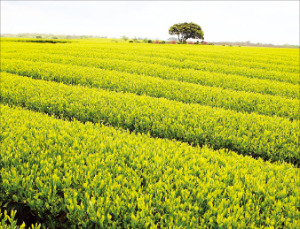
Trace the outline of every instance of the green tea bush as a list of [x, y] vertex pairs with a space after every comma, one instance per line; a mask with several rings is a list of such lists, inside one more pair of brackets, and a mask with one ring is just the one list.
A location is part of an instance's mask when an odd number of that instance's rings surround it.
[[[82, 66], [93, 67], [110, 70], [116, 70], [122, 72], [132, 73], [140, 75], [145, 75], [162, 78], [204, 85], [239, 91], [255, 92], [258, 93], [283, 96], [289, 98], [300, 98], [299, 89], [299, 85], [285, 82], [281, 82], [273, 80], [265, 79], [250, 78], [238, 75], [234, 75], [219, 73], [214, 73], [193, 69], [179, 68], [175, 68], [171, 66], [163, 66], [159, 64], [146, 63], [126, 60], [111, 60], [111, 57], [107, 59], [100, 59], [80, 57], [73, 57], [69, 55], [29, 54], [20, 54], [10, 53], [1, 56], [1, 58], [12, 59], [22, 59], [34, 61], [40, 61], [50, 63], [56, 63], [77, 65]], [[294, 74], [292, 78], [298, 81]], [[149, 62], [152, 59], [148, 59]]]
[[14, 75], [5, 74], [1, 75], [1, 102], [13, 105], [17, 105], [70, 119], [75, 118], [83, 122], [90, 121], [96, 123], [101, 122], [138, 132], [149, 132], [152, 136], [180, 140], [196, 145], [210, 144], [214, 149], [226, 148], [240, 153], [273, 161], [279, 161], [284, 160], [299, 166], [300, 158], [300, 150], [298, 146], [299, 120], [291, 121], [283, 118], [252, 114], [245, 114], [228, 110], [193, 104], [186, 104], [161, 98], [154, 98], [146, 96], [140, 96], [128, 93], [118, 93], [97, 89], [78, 86], [72, 86], [51, 82], [42, 81]]
[[171, 228], [273, 228], [296, 228], [299, 223], [299, 213], [298, 202], [299, 186], [297, 182], [300, 171], [287, 163], [274, 164], [224, 151], [214, 151], [208, 148], [192, 147], [183, 143], [160, 139], [153, 139], [146, 135], [131, 134], [126, 131], [89, 123], [83, 124], [77, 121], [68, 122], [30, 111], [1, 105], [1, 165], [0, 198], [7, 200], [12, 200], [28, 205], [33, 212], [39, 211], [39, 217], [44, 217], [47, 228]]
[[61, 82], [68, 84], [77, 84], [117, 91], [129, 92], [137, 94], [143, 94], [155, 97], [162, 97], [187, 103], [195, 103], [234, 110], [241, 112], [255, 113], [273, 116], [273, 115], [290, 118], [291, 120], [300, 118], [299, 100], [295, 99], [289, 99], [278, 96], [264, 95], [256, 93], [240, 92], [213, 87], [199, 85], [171, 80], [166, 80], [158, 78], [127, 73], [121, 73], [117, 71], [85, 67], [39, 62], [34, 62], [6, 59], [2, 58], [1, 69], [3, 71], [39, 79]]

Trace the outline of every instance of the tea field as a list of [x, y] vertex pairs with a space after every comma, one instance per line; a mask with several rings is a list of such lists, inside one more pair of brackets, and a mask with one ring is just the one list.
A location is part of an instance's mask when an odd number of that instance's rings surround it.
[[297, 228], [300, 224], [300, 158], [299, 135], [300, 120], [299, 65], [300, 58], [298, 49], [165, 44], [131, 43], [106, 39], [93, 39], [40, 41], [1, 38], [1, 95], [0, 214], [0, 227], [8, 228]]

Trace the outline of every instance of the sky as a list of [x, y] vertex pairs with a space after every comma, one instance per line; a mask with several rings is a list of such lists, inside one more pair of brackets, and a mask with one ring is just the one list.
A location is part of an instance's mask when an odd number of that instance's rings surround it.
[[39, 33], [73, 35], [87, 35], [104, 36], [118, 38], [125, 36], [132, 38], [137, 37], [153, 39], [169, 39], [168, 30], [173, 24], [185, 22], [193, 22], [201, 26], [204, 32], [205, 40], [209, 42], [226, 41], [249, 41], [253, 43], [269, 43], [278, 45], [285, 44], [299, 45], [299, 1], [1, 1], [1, 34], [12, 33]]

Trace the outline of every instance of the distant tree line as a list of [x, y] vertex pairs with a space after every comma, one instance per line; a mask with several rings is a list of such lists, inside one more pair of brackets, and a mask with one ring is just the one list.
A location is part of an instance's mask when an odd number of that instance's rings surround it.
[[102, 36], [84, 35], [79, 35], [81, 36], [75, 35], [61, 35], [49, 34], [31, 33], [22, 33], [18, 34], [1, 34], [1, 37], [19, 38], [29, 38], [46, 39], [77, 39], [94, 38], [107, 38], [106, 36]]
[[[145, 43], [168, 44], [177, 44], [181, 43], [196, 44], [213, 45], [213, 44], [217, 45], [228, 46], [245, 46], [266, 47], [289, 48], [300, 48], [300, 45], [292, 45], [288, 44], [280, 45], [269, 44], [259, 43], [251, 43], [250, 41], [238, 42], [216, 42], [210, 43], [203, 41], [204, 35], [200, 33], [200, 38], [201, 42], [199, 41], [193, 42], [195, 41], [187, 41], [187, 39], [183, 39], [171, 38], [170, 37], [168, 41], [156, 39], [141, 38], [139, 37], [130, 38], [125, 36], [122, 36], [121, 40], [131, 43]], [[104, 38], [111, 39], [106, 36], [81, 35], [80, 36], [74, 35], [59, 35], [51, 34], [29, 33], [21, 33], [19, 34], [1, 34], [0, 37], [17, 38], [26, 38], [45, 39], [43, 40], [52, 39], [75, 39], [96, 38]], [[179, 32], [175, 30], [173, 26], [170, 29], [172, 30], [168, 32], [174, 35], [178, 35]], [[121, 39], [112, 39], [112, 43], [113, 42], [118, 43]], [[49, 43], [57, 43], [59, 42], [54, 42], [50, 41]], [[187, 37], [186, 33], [185, 38]], [[177, 25], [179, 24], [174, 24]], [[48, 41], [43, 41], [46, 42]]]
[[30, 38], [25, 39], [21, 38], [23, 39], [19, 39], [9, 40], [12, 42], [25, 42], [40, 43], [50, 43], [54, 44], [59, 43], [71, 43], [71, 41], [69, 40], [53, 39], [30, 39]]

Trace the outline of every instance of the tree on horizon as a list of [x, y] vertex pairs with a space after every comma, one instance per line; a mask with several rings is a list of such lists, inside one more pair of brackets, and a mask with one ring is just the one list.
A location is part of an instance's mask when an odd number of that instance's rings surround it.
[[169, 32], [170, 35], [176, 35], [178, 36], [178, 40], [182, 43], [186, 42], [187, 39], [191, 38], [196, 39], [200, 39], [204, 40], [204, 33], [201, 27], [197, 24], [192, 22], [190, 23], [184, 22], [186, 23], [182, 23], [174, 24], [174, 25], [170, 27]]

